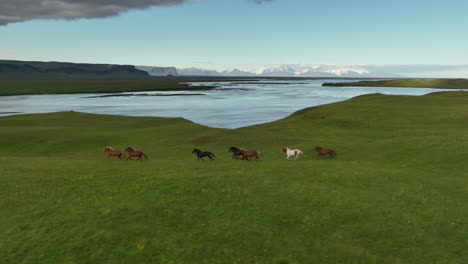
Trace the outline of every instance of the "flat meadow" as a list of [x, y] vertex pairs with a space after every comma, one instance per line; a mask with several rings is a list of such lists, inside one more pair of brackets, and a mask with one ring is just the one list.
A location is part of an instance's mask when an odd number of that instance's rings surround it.
[[198, 86], [194, 87], [180, 82], [185, 81], [198, 80], [201, 78], [165, 77], [152, 77], [154, 78], [132, 79], [5, 79], [0, 82], [0, 96], [27, 95], [50, 94], [70, 94], [93, 93], [115, 93], [130, 92], [153, 91], [179, 91], [212, 89], [214, 87], [204, 86]]
[[[243, 263], [461, 263], [468, 263], [468, 92], [436, 92], [423, 96], [392, 96], [377, 94], [361, 96], [342, 102], [305, 109], [279, 121], [232, 130], [205, 127], [180, 118], [131, 117], [67, 112], [0, 117], [0, 258], [2, 263]], [[106, 145], [120, 150], [132, 146], [147, 153], [149, 159], [142, 162], [107, 159], [103, 150]], [[230, 145], [260, 150], [265, 155], [260, 162], [235, 160], [228, 151]], [[313, 149], [317, 145], [334, 149], [338, 155], [336, 159], [317, 159]], [[280, 149], [285, 146], [301, 149], [306, 156], [296, 161], [288, 161]], [[191, 152], [194, 147], [214, 152], [216, 161], [198, 161]]]

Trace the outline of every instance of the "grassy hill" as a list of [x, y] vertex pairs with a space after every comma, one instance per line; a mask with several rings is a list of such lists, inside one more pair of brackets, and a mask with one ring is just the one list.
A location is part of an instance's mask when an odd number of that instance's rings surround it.
[[94, 64], [82, 63], [54, 62], [23, 61], [4, 60], [0, 60], [0, 79], [10, 78], [31, 79], [71, 79], [69, 78], [78, 79], [88, 78], [97, 79], [110, 79], [145, 78], [150, 77], [148, 73], [144, 71], [136, 69], [133, 65]]
[[[0, 239], [0, 259], [5, 263], [302, 263], [468, 263], [468, 231], [468, 162], [468, 92], [444, 92], [419, 97], [407, 96], [365, 95], [343, 102], [302, 110], [280, 121], [233, 130], [208, 128], [182, 119], [98, 115], [70, 112], [0, 117]], [[150, 159], [144, 162], [107, 160], [102, 152], [107, 144], [119, 149], [130, 145], [147, 152]], [[227, 151], [231, 144], [260, 150], [266, 155], [261, 163], [233, 160]], [[312, 149], [317, 145], [334, 148], [338, 154], [337, 160], [316, 159]], [[282, 145], [302, 149], [307, 157], [297, 161], [288, 161], [280, 151]], [[216, 161], [197, 162], [191, 151], [194, 147], [212, 151], [217, 155]]]
[[436, 79], [432, 80], [422, 79], [397, 79], [393, 80], [371, 81], [348, 82], [340, 83], [325, 83], [321, 86], [359, 86], [382, 87], [415, 87], [434, 88], [457, 89], [468, 89], [468, 79]]

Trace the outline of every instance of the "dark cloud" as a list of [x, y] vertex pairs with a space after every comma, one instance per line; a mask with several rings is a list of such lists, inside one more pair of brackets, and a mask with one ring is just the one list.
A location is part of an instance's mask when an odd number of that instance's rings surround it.
[[[0, 25], [4, 25], [9, 23], [25, 21], [35, 19], [69, 19], [90, 18], [107, 17], [112, 16], [134, 9], [143, 9], [155, 6], [167, 6], [176, 5], [191, 1], [204, 1], [202, 0], [0, 0]], [[251, 0], [257, 3], [270, 2], [273, 0]]]
[[0, 25], [34, 19], [68, 19], [87, 18], [106, 17], [115, 15], [133, 9], [144, 9], [153, 6], [166, 6], [180, 4], [188, 0], [0, 0]]

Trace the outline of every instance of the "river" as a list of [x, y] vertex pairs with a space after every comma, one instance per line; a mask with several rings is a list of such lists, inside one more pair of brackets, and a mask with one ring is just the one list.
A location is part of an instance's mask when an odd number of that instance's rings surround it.
[[207, 126], [225, 128], [235, 128], [274, 121], [285, 117], [300, 109], [313, 106], [342, 101], [359, 95], [375, 93], [399, 95], [421, 95], [438, 91], [447, 91], [443, 89], [392, 87], [322, 87], [323, 82], [337, 82], [337, 80], [282, 80], [257, 80], [208, 83], [192, 83], [192, 85], [215, 85], [219, 87], [210, 91], [149, 92], [118, 94], [76, 94], [54, 95], [28, 95], [0, 97], [0, 116], [23, 113], [40, 113], [64, 111], [77, 111], [90, 113], [137, 116], [182, 117]]

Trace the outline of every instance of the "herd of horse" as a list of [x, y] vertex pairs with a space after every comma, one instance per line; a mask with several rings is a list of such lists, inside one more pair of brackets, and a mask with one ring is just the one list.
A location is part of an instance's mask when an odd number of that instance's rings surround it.
[[[107, 155], [108, 160], [111, 157], [117, 157], [118, 159], [127, 158], [127, 160], [131, 160], [136, 157], [136, 161], [137, 160], [143, 161], [143, 158], [148, 159], [147, 155], [144, 152], [135, 150], [133, 147], [127, 147], [124, 152], [122, 151], [114, 150], [112, 147], [108, 146], [104, 148], [104, 152], [107, 152], [108, 156]], [[123, 153], [126, 152], [128, 156], [127, 156]]]
[[[103, 149], [108, 154], [106, 158], [116, 157], [121, 160], [126, 157], [128, 161], [134, 158], [138, 161], [138, 160], [143, 161], [143, 158], [148, 159], [147, 155], [144, 152], [135, 150], [134, 148], [129, 146], [124, 151], [114, 150], [112, 147], [108, 146]], [[255, 158], [257, 162], [264, 155], [260, 152], [255, 150], [249, 150], [241, 147], [231, 146], [228, 151], [232, 153], [232, 159], [240, 159], [249, 161], [249, 158]], [[283, 147], [280, 153], [285, 153], [288, 160], [296, 160], [304, 155], [303, 151], [296, 149], [290, 149], [287, 147]], [[318, 146], [314, 149], [317, 153], [317, 158], [322, 157], [328, 156], [333, 159], [337, 154], [333, 149], [328, 149]], [[208, 151], [202, 151], [196, 148], [191, 152], [197, 156], [197, 160], [205, 160], [202, 158], [207, 157], [212, 161], [216, 156], [212, 152]]]

